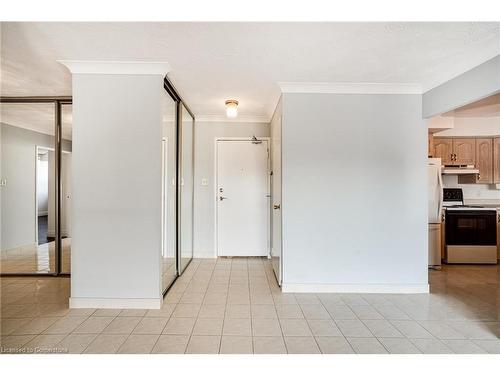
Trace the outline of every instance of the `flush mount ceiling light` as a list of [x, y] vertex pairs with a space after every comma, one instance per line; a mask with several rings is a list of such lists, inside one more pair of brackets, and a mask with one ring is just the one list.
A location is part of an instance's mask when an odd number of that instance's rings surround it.
[[236, 118], [238, 113], [237, 114], [237, 110], [238, 104], [239, 104], [237, 100], [227, 100], [225, 101], [226, 111], [226, 116], [229, 118]]

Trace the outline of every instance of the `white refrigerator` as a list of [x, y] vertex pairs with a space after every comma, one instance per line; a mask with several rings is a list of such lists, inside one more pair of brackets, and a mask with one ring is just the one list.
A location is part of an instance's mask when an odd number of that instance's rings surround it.
[[440, 269], [441, 267], [441, 232], [442, 220], [443, 198], [443, 185], [441, 173], [442, 170], [440, 158], [429, 158], [428, 161], [428, 256], [429, 268]]

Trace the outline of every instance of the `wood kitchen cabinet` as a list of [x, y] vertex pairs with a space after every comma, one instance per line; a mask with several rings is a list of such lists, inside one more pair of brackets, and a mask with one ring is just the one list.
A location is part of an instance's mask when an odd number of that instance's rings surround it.
[[494, 138], [493, 141], [493, 175], [494, 183], [500, 184], [500, 138]]
[[487, 184], [500, 184], [500, 137], [454, 138], [449, 138], [429, 137], [429, 146], [432, 150], [432, 157], [441, 158], [443, 165], [474, 165], [479, 171], [479, 175], [466, 174], [458, 175], [458, 184], [480, 183]]
[[474, 138], [434, 138], [434, 157], [441, 158], [443, 165], [474, 165], [476, 157], [476, 144]]
[[475, 164], [476, 148], [476, 143], [474, 138], [466, 139], [457, 138], [453, 140], [453, 147], [454, 161], [453, 159], [454, 164], [458, 165], [460, 164], [473, 165]]
[[453, 139], [447, 138], [439, 138], [433, 137], [433, 146], [434, 148], [433, 157], [437, 158], [441, 158], [442, 165], [448, 164], [452, 164], [453, 144]]
[[489, 138], [476, 138], [476, 162], [475, 166], [479, 169], [479, 174], [477, 177], [477, 183], [486, 183], [488, 184], [493, 183], [493, 139]]

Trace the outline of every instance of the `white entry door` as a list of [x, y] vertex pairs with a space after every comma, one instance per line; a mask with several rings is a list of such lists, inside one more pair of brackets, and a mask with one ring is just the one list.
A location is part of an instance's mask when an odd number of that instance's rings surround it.
[[218, 140], [217, 145], [217, 246], [218, 256], [269, 256], [269, 203], [268, 140], [253, 142], [249, 140]]

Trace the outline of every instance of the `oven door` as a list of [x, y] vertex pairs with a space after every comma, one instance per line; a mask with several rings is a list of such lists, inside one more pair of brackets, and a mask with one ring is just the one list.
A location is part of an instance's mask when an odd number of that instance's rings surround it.
[[446, 245], [455, 245], [496, 246], [496, 213], [493, 211], [469, 210], [446, 210]]

